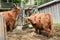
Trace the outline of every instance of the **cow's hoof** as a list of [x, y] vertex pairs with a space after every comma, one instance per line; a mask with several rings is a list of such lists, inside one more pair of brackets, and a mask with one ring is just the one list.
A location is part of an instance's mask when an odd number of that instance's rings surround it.
[[52, 37], [50, 36], [52, 35], [47, 35], [48, 38]]
[[42, 31], [39, 31], [39, 34], [42, 34]]
[[11, 30], [10, 32], [12, 32]]
[[37, 31], [33, 31], [36, 33], [37, 33]]

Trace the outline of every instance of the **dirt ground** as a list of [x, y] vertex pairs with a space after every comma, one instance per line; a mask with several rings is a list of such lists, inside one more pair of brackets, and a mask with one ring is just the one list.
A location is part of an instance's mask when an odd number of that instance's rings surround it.
[[44, 36], [43, 34], [39, 34], [35, 33], [35, 32], [34, 28], [30, 29], [28, 28], [24, 30], [16, 30], [15, 28], [13, 32], [8, 32], [7, 36], [8, 34], [7, 39], [10, 40], [60, 40], [60, 27], [55, 27], [56, 32], [55, 33], [53, 36], [49, 37]]

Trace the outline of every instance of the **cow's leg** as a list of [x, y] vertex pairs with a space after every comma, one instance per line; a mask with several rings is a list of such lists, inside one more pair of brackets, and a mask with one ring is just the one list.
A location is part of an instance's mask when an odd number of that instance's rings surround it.
[[49, 27], [51, 27], [51, 34], [54, 35], [55, 35], [55, 30], [54, 26], [50, 25]]
[[51, 31], [48, 27], [44, 26], [43, 25], [43, 29], [47, 32], [47, 37], [50, 37], [50, 31]]
[[12, 32], [13, 22], [11, 22], [10, 25], [10, 32]]
[[35, 32], [38, 33], [38, 28], [35, 28]]
[[41, 29], [39, 29], [39, 34], [41, 34]]
[[12, 32], [12, 25], [10, 25], [10, 32]]
[[50, 37], [50, 33], [51, 33], [50, 29], [47, 29], [46, 33], [47, 31], [47, 37]]

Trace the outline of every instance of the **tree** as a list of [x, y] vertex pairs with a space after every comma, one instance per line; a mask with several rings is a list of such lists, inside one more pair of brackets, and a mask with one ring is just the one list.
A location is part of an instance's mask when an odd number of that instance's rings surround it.
[[24, 0], [23, 3], [25, 4], [30, 0]]
[[38, 5], [40, 5], [48, 2], [52, 0], [33, 0], [36, 2], [33, 4]]
[[21, 0], [13, 0], [13, 3], [21, 3]]
[[[21, 3], [22, 0], [13, 0], [14, 3]], [[28, 1], [29, 0], [23, 0], [23, 2], [25, 5]]]

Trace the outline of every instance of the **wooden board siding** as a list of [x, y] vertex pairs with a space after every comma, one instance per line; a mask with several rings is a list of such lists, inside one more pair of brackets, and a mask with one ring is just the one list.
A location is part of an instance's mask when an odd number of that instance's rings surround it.
[[7, 36], [6, 27], [6, 22], [4, 17], [1, 13], [0, 15], [0, 40], [7, 40]]
[[40, 8], [39, 11], [40, 13], [44, 13], [51, 12], [53, 17], [53, 22], [56, 23], [60, 23], [60, 13], [59, 15], [60, 11], [59, 12], [60, 8], [59, 10], [60, 6], [60, 3], [55, 3], [57, 4], [53, 4], [45, 7]]

